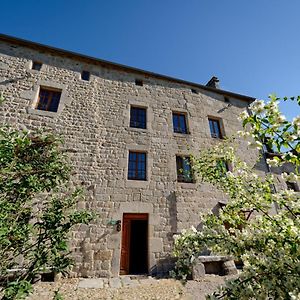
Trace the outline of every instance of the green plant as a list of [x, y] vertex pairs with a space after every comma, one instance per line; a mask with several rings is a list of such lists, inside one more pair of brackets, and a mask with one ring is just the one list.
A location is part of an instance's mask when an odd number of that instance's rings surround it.
[[[7, 127], [1, 127], [0, 132], [0, 259], [0, 270], [1, 288], [3, 295], [2, 300], [24, 298], [32, 289], [32, 284], [36, 279], [37, 275], [45, 271], [51, 271], [55, 273], [66, 272], [72, 263], [67, 243], [70, 230], [75, 224], [88, 223], [92, 218], [92, 214], [86, 211], [76, 211], [76, 202], [82, 195], [81, 191], [68, 185], [71, 169], [66, 155], [61, 148], [61, 142], [51, 134], [37, 134], [25, 131], [20, 131]], [[14, 269], [14, 273], [9, 271]]]
[[[207, 298], [212, 299], [298, 299], [300, 295], [300, 283], [299, 279], [300, 269], [300, 198], [298, 193], [288, 189], [282, 190], [274, 190], [274, 177], [270, 173], [263, 177], [257, 176], [253, 169], [235, 155], [236, 151], [231, 140], [219, 144], [216, 148], [201, 151], [199, 156], [193, 158], [194, 171], [205, 181], [209, 182], [225, 193], [231, 201], [217, 215], [209, 214], [202, 217], [203, 230], [198, 231], [194, 228], [187, 230], [176, 238], [174, 254], [178, 259], [175, 271], [178, 276], [184, 279], [190, 274], [194, 259], [203, 249], [208, 248], [215, 253], [231, 255], [243, 262], [243, 272], [236, 278], [229, 281], [216, 292]], [[270, 96], [270, 102], [256, 101], [251, 106], [251, 113], [243, 112], [241, 116], [245, 130], [238, 134], [249, 140], [249, 146], [262, 150], [263, 142], [267, 141], [269, 148], [274, 149], [279, 153], [266, 161], [270, 167], [291, 163], [294, 167], [294, 172], [289, 174], [282, 174], [283, 179], [293, 182], [299, 181], [300, 151], [300, 116], [296, 117], [292, 122], [287, 121], [278, 108], [278, 98]], [[225, 172], [218, 167], [220, 161], [230, 162], [233, 167], [232, 171]]]

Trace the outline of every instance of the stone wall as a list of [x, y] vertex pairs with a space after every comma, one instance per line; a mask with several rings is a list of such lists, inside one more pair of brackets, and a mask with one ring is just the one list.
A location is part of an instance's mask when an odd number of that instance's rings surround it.
[[[192, 93], [190, 86], [106, 66], [102, 66], [75, 59], [2, 42], [0, 46], [0, 88], [7, 100], [0, 108], [1, 123], [8, 123], [18, 127], [30, 129], [42, 128], [56, 133], [64, 139], [66, 148], [73, 150], [70, 156], [75, 172], [73, 180], [75, 184], [82, 184], [86, 189], [87, 196], [84, 202], [79, 203], [79, 207], [96, 211], [100, 217], [90, 225], [82, 225], [72, 232], [71, 246], [77, 263], [73, 272], [73, 276], [102, 276], [106, 277], [118, 275], [120, 267], [121, 233], [116, 231], [115, 226], [108, 224], [110, 220], [122, 220], [123, 213], [149, 213], [149, 272], [163, 272], [168, 270], [170, 266], [169, 258], [173, 244], [173, 234], [193, 225], [197, 227], [199, 223], [199, 213], [207, 212], [214, 208], [224, 196], [207, 183], [177, 183], [175, 155], [196, 153], [200, 148], [212, 146], [219, 141], [210, 137], [208, 122], [208, 115], [222, 119], [224, 135], [229, 136], [242, 128], [236, 117], [247, 107], [247, 102], [229, 97], [229, 103], [224, 101], [225, 96], [200, 89], [198, 94]], [[144, 182], [127, 180], [128, 150], [147, 151], [148, 180]], [[61, 88], [63, 93], [58, 113], [50, 113], [34, 109], [40, 86]], [[147, 108], [148, 129], [129, 128], [129, 117], [130, 105], [139, 105]], [[172, 111], [186, 112], [190, 134], [173, 134]], [[239, 153], [246, 153], [245, 159], [253, 164], [257, 154], [254, 150], [249, 152], [241, 141]], [[43, 65], [40, 71], [31, 70], [32, 60], [41, 61]], [[90, 81], [80, 80], [80, 74], [83, 69], [91, 72]], [[135, 78], [143, 80], [144, 86], [135, 85]]]

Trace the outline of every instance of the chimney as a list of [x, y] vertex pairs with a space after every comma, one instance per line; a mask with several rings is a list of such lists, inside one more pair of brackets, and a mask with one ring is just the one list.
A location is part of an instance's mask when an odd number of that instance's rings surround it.
[[206, 86], [211, 87], [218, 89], [220, 88], [219, 83], [219, 79], [215, 76], [213, 76], [208, 82], [206, 85]]

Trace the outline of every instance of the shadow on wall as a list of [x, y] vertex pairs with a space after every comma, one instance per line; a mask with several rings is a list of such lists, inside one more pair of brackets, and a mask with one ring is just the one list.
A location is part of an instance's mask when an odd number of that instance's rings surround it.
[[166, 197], [168, 202], [169, 217], [171, 229], [170, 228], [170, 233], [168, 234], [168, 238], [169, 240], [173, 240], [173, 235], [176, 234], [177, 234], [178, 229], [177, 210], [177, 201], [175, 192], [173, 191]]
[[175, 267], [176, 258], [171, 256], [168, 256], [168, 257], [161, 259], [159, 259], [154, 267], [150, 269], [150, 275], [159, 278], [163, 278], [170, 277], [169, 273], [172, 269], [173, 271]]

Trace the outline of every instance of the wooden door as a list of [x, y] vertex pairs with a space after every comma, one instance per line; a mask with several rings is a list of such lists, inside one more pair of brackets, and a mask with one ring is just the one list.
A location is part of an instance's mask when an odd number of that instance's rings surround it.
[[132, 221], [135, 220], [141, 220], [148, 221], [148, 214], [127, 213], [123, 215], [122, 232], [122, 237], [120, 267], [120, 275], [124, 275], [129, 274], [130, 264], [130, 251], [131, 239], [133, 238], [131, 235], [131, 229]]

